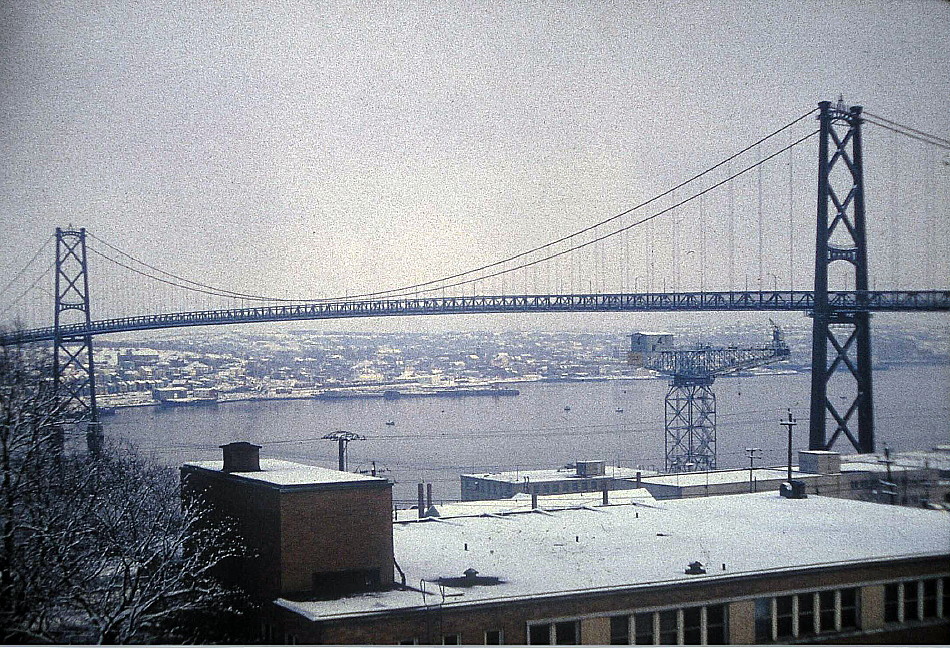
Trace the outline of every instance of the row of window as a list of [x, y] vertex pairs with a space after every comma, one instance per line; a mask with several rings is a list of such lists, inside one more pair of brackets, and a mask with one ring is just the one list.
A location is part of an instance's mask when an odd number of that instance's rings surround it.
[[911, 580], [887, 584], [884, 589], [885, 607], [884, 611], [885, 623], [903, 623], [950, 617], [950, 577]]
[[[484, 645], [502, 645], [504, 642], [504, 635], [502, 630], [486, 630], [484, 633]], [[461, 637], [460, 633], [447, 634], [442, 636], [442, 645], [461, 645]], [[399, 645], [418, 645], [418, 638], [404, 640], [399, 642]]]
[[755, 636], [757, 642], [779, 641], [828, 633], [845, 631], [859, 628], [859, 597], [857, 588], [847, 588], [756, 599], [755, 606]]
[[[860, 588], [841, 588], [761, 598], [755, 600], [755, 639], [757, 643], [780, 642], [860, 629]], [[728, 645], [728, 604], [715, 604], [609, 616], [611, 645]], [[890, 624], [950, 618], [950, 577], [941, 577], [884, 584], [884, 622]], [[580, 620], [528, 623], [528, 645], [576, 645], [581, 643]], [[486, 630], [484, 634], [484, 645], [499, 645], [505, 643], [502, 630]], [[442, 636], [443, 645], [458, 645], [462, 639], [458, 633]], [[417, 643], [412, 640], [402, 643]]]
[[727, 607], [721, 604], [639, 613], [631, 615], [614, 616], [610, 618], [610, 644], [617, 645], [727, 645]]

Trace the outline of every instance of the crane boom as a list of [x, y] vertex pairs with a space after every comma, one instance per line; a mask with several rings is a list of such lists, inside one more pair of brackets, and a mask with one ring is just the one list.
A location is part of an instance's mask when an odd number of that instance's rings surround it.
[[672, 349], [672, 335], [668, 333], [635, 333], [631, 335], [631, 347], [628, 362], [632, 365], [650, 369], [671, 377], [670, 388], [666, 398], [665, 415], [666, 443], [666, 469], [670, 472], [716, 469], [716, 398], [710, 387], [718, 376], [768, 364], [788, 357], [790, 352], [780, 328], [770, 320], [772, 328], [772, 340], [764, 346], [751, 348], [698, 346], [690, 349]]
[[772, 339], [770, 343], [761, 347], [739, 348], [735, 346], [723, 347], [714, 347], [703, 345], [690, 349], [660, 349], [642, 354], [640, 362], [634, 363], [673, 377], [675, 381], [705, 382], [709, 384], [718, 376], [765, 365], [788, 357], [790, 352], [780, 328], [773, 323]]

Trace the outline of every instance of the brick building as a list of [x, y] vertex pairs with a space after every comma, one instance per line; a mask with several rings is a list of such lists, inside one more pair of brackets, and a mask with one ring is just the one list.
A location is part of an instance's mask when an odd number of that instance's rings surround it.
[[[280, 573], [277, 583], [260, 574], [273, 600], [263, 619], [264, 640], [273, 643], [360, 644], [580, 644], [700, 644], [950, 642], [950, 517], [943, 512], [818, 496], [787, 500], [774, 491], [646, 503], [628, 497], [623, 504], [557, 504], [554, 497], [535, 508], [393, 520], [390, 509], [382, 510], [390, 489], [385, 481], [264, 459], [260, 471], [227, 470], [218, 462], [186, 465], [182, 472], [191, 489], [201, 487], [211, 503], [248, 520], [257, 543], [281, 548], [261, 563]], [[338, 575], [336, 592], [317, 577], [306, 592], [307, 573]], [[284, 497], [306, 494], [297, 507], [285, 507]], [[378, 584], [364, 577], [366, 571], [379, 572]], [[352, 587], [339, 586], [347, 577], [356, 580]], [[312, 547], [324, 547], [312, 558]]]
[[258, 597], [269, 599], [296, 593], [332, 595], [354, 591], [389, 587], [393, 583], [392, 484], [383, 479], [273, 459], [259, 459], [259, 447], [248, 443], [234, 443], [224, 446], [224, 461], [189, 462], [180, 469], [185, 497], [199, 494], [210, 504], [217, 515], [236, 523], [238, 532], [256, 552], [257, 556], [233, 561], [225, 566], [224, 578]]

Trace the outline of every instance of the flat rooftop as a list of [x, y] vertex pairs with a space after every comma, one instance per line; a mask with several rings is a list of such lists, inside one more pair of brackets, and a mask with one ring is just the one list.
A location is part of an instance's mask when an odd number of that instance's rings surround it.
[[[261, 470], [257, 471], [224, 473], [233, 477], [278, 487], [293, 487], [324, 486], [373, 482], [387, 483], [387, 479], [314, 466], [282, 460], [261, 458], [259, 462]], [[217, 460], [185, 462], [182, 467], [214, 472], [223, 473], [223, 460]]]
[[[641, 479], [644, 484], [680, 487], [708, 486], [749, 482], [749, 468], [724, 470], [687, 472], [645, 476]], [[756, 481], [786, 481], [788, 477], [787, 467], [776, 467], [768, 468], [753, 468], [753, 476]], [[797, 466], [793, 466], [792, 479], [800, 479], [819, 478], [818, 474], [800, 472]]]
[[[432, 506], [439, 517], [454, 517], [484, 514], [495, 514], [531, 511], [532, 496], [524, 493], [517, 493], [511, 498], [491, 500], [479, 500], [444, 503]], [[537, 495], [538, 507], [544, 510], [552, 510], [585, 506], [602, 505], [602, 492], [579, 492], [566, 494]], [[657, 502], [647, 489], [611, 490], [608, 496], [609, 504], [636, 504], [651, 505]], [[400, 509], [399, 516], [418, 515], [416, 508], [411, 509]]]
[[[773, 492], [666, 501], [655, 505], [619, 505], [432, 518], [393, 523], [395, 556], [411, 586], [418, 589], [421, 580], [425, 590], [396, 590], [351, 596], [330, 601], [301, 602], [279, 599], [276, 603], [311, 620], [376, 614], [440, 603], [447, 608], [484, 603], [718, 579], [812, 567], [852, 564], [882, 559], [947, 556], [950, 552], [950, 517], [943, 512], [816, 496], [801, 500], [783, 499]], [[498, 577], [499, 584], [464, 587], [445, 586], [443, 599], [438, 581], [440, 577], [458, 578], [471, 567], [482, 577]], [[709, 568], [706, 575], [688, 575], [683, 572], [691, 561], [700, 561]]]
[[656, 474], [655, 472], [640, 469], [619, 467], [607, 465], [603, 475], [580, 476], [574, 467], [568, 468], [510, 471], [491, 473], [473, 473], [461, 475], [465, 477], [475, 478], [517, 484], [523, 484], [526, 476], [531, 483], [544, 482], [577, 481], [575, 480], [614, 478], [619, 479], [635, 479], [638, 471], [643, 476]]

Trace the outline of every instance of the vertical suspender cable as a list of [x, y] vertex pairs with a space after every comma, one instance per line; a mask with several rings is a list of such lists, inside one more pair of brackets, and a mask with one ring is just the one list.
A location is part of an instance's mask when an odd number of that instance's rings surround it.
[[[788, 165], [789, 173], [788, 177], [789, 185], [788, 222], [789, 249], [788, 253], [789, 273], [789, 291], [794, 290], [794, 227], [793, 222], [794, 200], [794, 180], [793, 176], [794, 156], [794, 147], [789, 148], [789, 158]], [[790, 139], [793, 139], [793, 135], [790, 135]]]
[[[757, 209], [758, 231], [758, 290], [761, 291], [763, 287], [763, 224], [762, 201], [763, 165], [757, 166]], [[760, 148], [756, 146], [757, 157], [761, 157]]]

